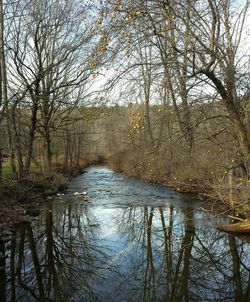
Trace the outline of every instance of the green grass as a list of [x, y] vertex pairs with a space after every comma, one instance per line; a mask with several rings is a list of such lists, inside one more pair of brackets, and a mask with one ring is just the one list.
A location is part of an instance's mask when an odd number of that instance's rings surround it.
[[2, 173], [4, 178], [5, 176], [5, 178], [10, 176], [11, 175], [10, 168], [10, 164], [8, 160], [5, 160], [2, 164]]
[[[6, 159], [8, 160], [5, 160], [2, 164], [2, 168], [3, 178], [10, 178], [11, 174], [10, 164], [10, 160]], [[32, 162], [31, 164], [30, 171], [31, 172], [39, 172], [40, 170], [40, 166]]]

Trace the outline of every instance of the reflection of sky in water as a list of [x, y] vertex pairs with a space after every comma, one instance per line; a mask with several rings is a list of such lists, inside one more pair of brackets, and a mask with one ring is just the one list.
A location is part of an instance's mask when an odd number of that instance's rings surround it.
[[[90, 197], [90, 203], [91, 211], [100, 225], [99, 232], [103, 247], [109, 248], [110, 263], [118, 265], [121, 276], [117, 280], [117, 275], [108, 274], [108, 280], [103, 289], [103, 284], [96, 285], [98, 289], [108, 298], [107, 288], [111, 287], [113, 288], [117, 287], [126, 296], [131, 290], [131, 285], [133, 288], [140, 287], [141, 282], [140, 269], [146, 265], [144, 260], [139, 267], [138, 265], [141, 261], [142, 254], [146, 255], [147, 244], [141, 241], [141, 237], [139, 216], [143, 215], [144, 207], [149, 207], [148, 215], [152, 212], [153, 214], [151, 232], [153, 248], [152, 254], [154, 259], [154, 266], [158, 272], [162, 264], [162, 254], [161, 250], [163, 245], [162, 236], [163, 227], [161, 221], [159, 207], [163, 208], [165, 221], [170, 219], [170, 208], [172, 207], [172, 217], [173, 231], [172, 253], [173, 261], [178, 262], [178, 257], [186, 229], [195, 228], [195, 233], [199, 234], [193, 238], [193, 245], [197, 247], [192, 249], [192, 257], [201, 258], [200, 249], [201, 242], [208, 250], [201, 255], [207, 259], [208, 253], [212, 251], [215, 259], [220, 257], [222, 252], [228, 255], [228, 243], [223, 233], [218, 238], [218, 233], [214, 228], [215, 225], [226, 222], [226, 218], [219, 216], [210, 217], [209, 213], [199, 210], [203, 203], [188, 195], [184, 195], [172, 192], [164, 187], [156, 185], [150, 185], [140, 180], [122, 177], [118, 174], [105, 168], [101, 168], [97, 172], [94, 168], [83, 176], [85, 188], [88, 188], [88, 193]], [[203, 277], [206, 282], [206, 286], [219, 290], [218, 283], [223, 283], [225, 277], [223, 273], [207, 267], [205, 272], [201, 271], [199, 278]], [[135, 234], [131, 234], [131, 229], [126, 228], [129, 223], [129, 213], [126, 218], [126, 213], [133, 212], [133, 225], [132, 229]], [[137, 270], [137, 277], [133, 280], [133, 284], [126, 278], [134, 269]], [[209, 293], [206, 291], [207, 298], [216, 298], [213, 292]], [[224, 266], [224, 271], [231, 272], [231, 267]], [[113, 301], [112, 296], [113, 291], [111, 289], [109, 298]], [[96, 184], [93, 180], [97, 177], [99, 179]], [[159, 292], [164, 291], [159, 285]], [[94, 182], [97, 187], [97, 193], [95, 188]], [[189, 215], [190, 211], [192, 214], [190, 219]], [[183, 269], [183, 264], [179, 269]], [[209, 277], [205, 280], [208, 273]]]
[[[175, 193], [163, 186], [148, 184], [138, 179], [125, 177], [105, 167], [91, 167], [87, 172], [72, 181], [68, 194], [52, 204], [46, 204], [38, 220], [31, 224], [46, 293], [50, 287], [50, 298], [55, 296], [55, 280], [49, 276], [49, 260], [53, 265], [60, 284], [61, 298], [57, 301], [150, 301], [180, 301], [184, 300], [197, 301], [239, 301], [246, 292], [250, 263], [250, 246], [244, 241], [216, 230], [215, 225], [225, 223], [227, 219], [220, 216], [213, 216], [199, 208], [204, 207], [204, 203], [195, 199], [192, 195]], [[29, 238], [25, 237], [24, 262], [22, 269], [25, 287], [16, 282], [17, 293], [23, 292], [23, 297], [17, 295], [16, 301], [20, 302], [32, 301], [36, 301], [28, 292], [27, 288], [36, 287], [35, 292], [38, 294], [34, 261]], [[240, 279], [242, 295], [238, 297], [235, 290], [235, 275]], [[87, 191], [88, 201], [75, 197], [74, 192]], [[10, 256], [7, 262], [7, 276], [10, 271]], [[16, 246], [20, 246], [20, 236], [18, 232]], [[16, 247], [16, 262], [21, 261]], [[10, 255], [12, 248], [10, 243], [6, 247]], [[48, 258], [49, 246], [52, 252]], [[11, 283], [6, 286], [10, 292]]]

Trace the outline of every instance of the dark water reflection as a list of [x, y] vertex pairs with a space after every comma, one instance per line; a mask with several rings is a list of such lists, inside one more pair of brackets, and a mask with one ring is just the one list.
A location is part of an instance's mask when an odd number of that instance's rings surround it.
[[[236, 237], [215, 230], [213, 226], [224, 221], [222, 217], [212, 217], [207, 213], [200, 210], [201, 203], [190, 196], [174, 193], [161, 186], [154, 186], [132, 178], [127, 178], [104, 167], [93, 167], [73, 181], [68, 194], [53, 204], [47, 204], [38, 218], [34, 223], [20, 226], [10, 242], [0, 245], [0, 301], [171, 301], [250, 301], [250, 245]], [[72, 193], [86, 189], [90, 198], [88, 202], [77, 198]]]

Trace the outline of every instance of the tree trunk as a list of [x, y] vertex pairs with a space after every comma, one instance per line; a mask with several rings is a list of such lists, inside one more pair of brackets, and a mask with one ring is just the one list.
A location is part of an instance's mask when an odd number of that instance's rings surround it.
[[152, 149], [154, 145], [154, 140], [152, 130], [150, 118], [150, 110], [149, 101], [149, 97], [146, 97], [145, 104], [146, 127], [146, 131], [148, 138], [148, 142], [147, 146], [148, 144]]
[[18, 179], [21, 179], [23, 176], [23, 162], [22, 155], [20, 138], [20, 134], [17, 127], [16, 120], [16, 107], [17, 103], [12, 107], [11, 112], [11, 117], [10, 115], [12, 127], [13, 131], [15, 150], [17, 157], [18, 172], [17, 173]]
[[0, 294], [0, 302], [5, 302], [7, 301], [6, 294], [7, 279], [6, 272], [6, 268], [5, 251], [5, 244], [1, 242], [0, 243], [0, 251], [2, 255], [0, 258]]
[[39, 301], [44, 302], [46, 301], [45, 296], [45, 292], [43, 282], [43, 278], [40, 264], [35, 241], [34, 238], [32, 229], [30, 225], [27, 225], [26, 227], [27, 231], [27, 235], [33, 263], [35, 271], [36, 278], [38, 290], [39, 290]]
[[[3, 171], [2, 167], [3, 157], [2, 151], [2, 147], [0, 144], [0, 185], [2, 184], [3, 180]], [[0, 106], [2, 106], [2, 82], [1, 67], [1, 58], [0, 60]], [[2, 121], [2, 116], [0, 116], [0, 124]]]
[[44, 172], [46, 176], [50, 177], [52, 172], [52, 156], [51, 145], [51, 141], [50, 136], [48, 131], [47, 131], [48, 129], [45, 130], [44, 146]]
[[3, 110], [5, 114], [6, 118], [7, 127], [9, 144], [10, 153], [11, 169], [12, 176], [16, 176], [15, 158], [13, 142], [13, 138], [12, 134], [11, 127], [9, 112], [8, 98], [7, 87], [7, 80], [6, 63], [5, 59], [4, 38], [4, 21], [3, 8], [3, 4], [2, 0], [0, 0], [0, 52], [1, 74], [1, 94], [3, 105]]
[[182, 113], [177, 102], [176, 93], [175, 93], [173, 84], [171, 80], [172, 76], [169, 70], [169, 67], [165, 67], [167, 89], [169, 89], [173, 105], [174, 111], [176, 115], [178, 125], [185, 141], [188, 146], [188, 150], [191, 158], [191, 153], [194, 143], [194, 137], [191, 125], [191, 121], [189, 107], [188, 107], [186, 91], [182, 88], [183, 91], [179, 93], [181, 97], [183, 107], [182, 109]]
[[233, 267], [232, 265], [233, 271], [233, 277], [235, 292], [235, 297], [236, 301], [243, 301], [243, 289], [241, 275], [241, 260], [238, 252], [237, 247], [235, 236], [229, 235], [229, 245], [232, 257], [233, 263]]
[[26, 177], [29, 175], [31, 162], [33, 150], [33, 147], [35, 136], [36, 127], [37, 119], [38, 104], [39, 88], [38, 90], [39, 83], [37, 83], [37, 88], [35, 94], [35, 95], [33, 98], [33, 103], [31, 119], [31, 125], [30, 129], [29, 134], [28, 148], [26, 158], [24, 170], [24, 176]]
[[227, 110], [229, 114], [230, 120], [232, 124], [234, 131], [238, 138], [240, 148], [243, 155], [249, 167], [250, 159], [250, 140], [247, 133], [247, 130], [241, 119], [238, 111], [235, 105], [235, 101], [233, 97], [226, 89], [220, 79], [217, 78], [213, 71], [206, 71], [208, 70], [202, 72], [214, 83], [214, 84], [224, 103]]

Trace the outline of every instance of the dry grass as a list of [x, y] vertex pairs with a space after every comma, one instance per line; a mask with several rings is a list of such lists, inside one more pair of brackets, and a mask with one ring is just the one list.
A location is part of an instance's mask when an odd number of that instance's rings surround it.
[[228, 186], [228, 173], [230, 164], [226, 157], [225, 153], [215, 151], [219, 148], [209, 146], [210, 152], [201, 149], [196, 151], [193, 155], [192, 160], [189, 160], [181, 148], [171, 161], [170, 156], [166, 151], [162, 152], [156, 152], [146, 153], [141, 150], [129, 149], [125, 151], [115, 154], [109, 158], [109, 164], [115, 169], [123, 172], [128, 175], [139, 177], [150, 182], [164, 184], [171, 187], [180, 192], [190, 192], [197, 193], [200, 197], [205, 198], [211, 201], [216, 201], [227, 207], [231, 206], [233, 212], [240, 216], [245, 217], [250, 216], [250, 181], [240, 179], [238, 175], [234, 175], [232, 186]]

